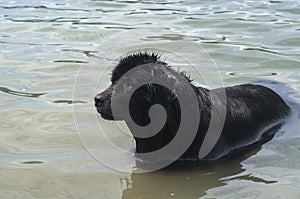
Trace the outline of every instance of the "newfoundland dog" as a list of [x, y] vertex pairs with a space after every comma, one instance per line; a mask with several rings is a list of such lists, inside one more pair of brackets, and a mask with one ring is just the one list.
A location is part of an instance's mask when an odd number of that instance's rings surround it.
[[[188, 75], [184, 72], [179, 72], [160, 59], [159, 55], [152, 53], [135, 53], [123, 58], [112, 71], [111, 80], [111, 85], [105, 90], [95, 96], [95, 105], [100, 116], [107, 120], [124, 120], [127, 124], [134, 138], [136, 145], [136, 154], [146, 154], [161, 149], [169, 144], [176, 135], [179, 128], [180, 124], [185, 118], [181, 118], [182, 111], [181, 110], [182, 105], [177, 98], [177, 94], [173, 92], [173, 88], [167, 88], [163, 85], [155, 83], [148, 83], [139, 87], [133, 91], [130, 97], [128, 110], [130, 118], [125, 114], [122, 118], [122, 110], [119, 106], [119, 113], [117, 118], [112, 112], [113, 92], [117, 92], [116, 96], [123, 96], [130, 93], [130, 89], [133, 89], [137, 79], [150, 78], [157, 76], [163, 81], [169, 81], [169, 84], [174, 84], [174, 89], [190, 92], [186, 94], [187, 104], [189, 104], [188, 98], [192, 91], [197, 97], [197, 104], [194, 109], [199, 108], [199, 117], [196, 122], [192, 117], [188, 126], [197, 124], [197, 130], [190, 143], [176, 160], [216, 160], [243, 149], [248, 146], [259, 143], [264, 143], [272, 138], [290, 112], [290, 108], [276, 92], [264, 86], [252, 84], [246, 84], [210, 90], [202, 87], [196, 87]], [[212, 111], [214, 104], [210, 93], [223, 89], [226, 97], [221, 103], [224, 107], [225, 112], [224, 121], [221, 125], [220, 133], [216, 139], [216, 142], [210, 151], [205, 157], [199, 157], [199, 152], [206, 136], [212, 118]], [[163, 106], [165, 110], [166, 118], [162, 128], [154, 135], [141, 137], [137, 131], [128, 120], [130, 120], [140, 127], [146, 126], [151, 123], [150, 108], [158, 104]], [[148, 66], [149, 69], [143, 68], [133, 76], [124, 80], [116, 91], [116, 87], [120, 79], [129, 71], [141, 65]], [[181, 84], [182, 80], [179, 76], [183, 77], [192, 89], [190, 91]], [[188, 128], [186, 131], [186, 137], [190, 136]], [[185, 143], [185, 139], [181, 139], [182, 143]], [[142, 131], [141, 127], [138, 131]], [[179, 142], [178, 147], [181, 147]]]

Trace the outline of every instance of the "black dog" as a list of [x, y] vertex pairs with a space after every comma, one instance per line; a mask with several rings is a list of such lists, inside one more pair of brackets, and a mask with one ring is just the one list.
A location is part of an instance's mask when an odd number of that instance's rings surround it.
[[[226, 119], [221, 134], [216, 144], [207, 156], [201, 158], [204, 160], [216, 160], [237, 150], [259, 142], [263, 143], [270, 140], [289, 114], [290, 110], [289, 106], [282, 100], [280, 96], [270, 89], [260, 85], [245, 84], [226, 88], [225, 89], [227, 103], [224, 104], [226, 112]], [[189, 147], [185, 151], [178, 159], [187, 160], [199, 160], [199, 151], [207, 132], [211, 118], [212, 104], [210, 93], [216, 91], [194, 86], [188, 76], [183, 72], [178, 72], [164, 62], [160, 60], [158, 55], [145, 53], [136, 53], [128, 56], [122, 59], [117, 66], [113, 69], [111, 79], [111, 85], [104, 91], [95, 97], [95, 105], [98, 111], [104, 119], [111, 120], [128, 120], [128, 118], [120, 116], [114, 119], [111, 106], [112, 94], [118, 82], [123, 75], [130, 70], [138, 66], [145, 64], [153, 64], [159, 72], [153, 71], [155, 69], [141, 71], [136, 77], [144, 76], [159, 75], [167, 81], [170, 80], [174, 82], [175, 87], [180, 89], [181, 84], [175, 75], [181, 75], [187, 80], [194, 91], [197, 97], [200, 113], [199, 126], [197, 133]], [[181, 115], [179, 102], [176, 98], [176, 95], [169, 89], [157, 84], [147, 84], [137, 89], [130, 98], [129, 109], [131, 118], [137, 125], [144, 126], [150, 123], [149, 112], [150, 107], [155, 104], [160, 104], [166, 109], [167, 118], [163, 128], [156, 134], [147, 138], [143, 138], [136, 136], [137, 132], [128, 125], [136, 142], [136, 153], [148, 153], [162, 148], [172, 141], [179, 127]], [[127, 80], [123, 93], [126, 95], [126, 90], [131, 88], [130, 84], [135, 82], [135, 77]]]

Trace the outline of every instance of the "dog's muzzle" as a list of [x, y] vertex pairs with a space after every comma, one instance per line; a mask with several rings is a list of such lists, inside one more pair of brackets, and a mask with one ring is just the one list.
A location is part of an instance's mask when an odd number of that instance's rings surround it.
[[101, 116], [103, 119], [112, 120], [114, 119], [112, 115], [111, 107], [111, 103], [110, 100], [100, 94], [96, 95], [94, 99], [95, 101], [95, 106], [97, 110], [97, 111]]

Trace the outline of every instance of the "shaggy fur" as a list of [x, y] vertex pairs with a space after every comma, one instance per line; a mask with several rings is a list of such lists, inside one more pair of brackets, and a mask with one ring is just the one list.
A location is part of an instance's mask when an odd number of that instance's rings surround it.
[[[237, 150], [259, 142], [263, 143], [271, 139], [289, 113], [290, 109], [280, 96], [270, 89], [260, 85], [245, 84], [226, 88], [225, 87], [227, 104], [226, 105], [226, 118], [221, 135], [217, 143], [213, 149], [203, 160], [215, 160], [225, 156]], [[166, 63], [160, 60], [159, 56], [155, 54], [139, 53], [130, 55], [122, 59], [117, 66], [113, 69], [111, 79], [111, 85], [104, 91], [99, 94], [95, 97], [95, 105], [98, 111], [104, 119], [111, 120], [117, 120], [112, 116], [111, 103], [111, 99], [112, 93], [118, 81], [126, 72], [135, 67], [144, 64], [154, 64], [159, 67], [161, 78], [167, 79], [174, 78], [174, 74], [181, 74], [188, 80], [198, 98], [200, 114], [199, 128], [193, 142], [180, 158], [183, 160], [197, 160], [200, 148], [202, 144], [210, 122], [212, 105], [209, 90], [201, 87], [197, 87], [192, 84], [192, 80], [183, 72], [179, 72], [175, 70]], [[180, 123], [180, 108], [178, 100], [172, 91], [164, 87], [157, 84], [147, 84], [137, 89], [131, 97], [129, 110], [133, 121], [140, 126], [144, 126], [150, 123], [149, 112], [149, 108], [155, 104], [160, 104], [165, 108], [167, 115], [166, 123], [160, 132], [151, 137], [145, 138], [140, 138], [135, 136], [137, 132], [132, 132], [134, 138], [136, 142], [136, 152], [141, 153], [151, 152], [166, 146], [175, 136]], [[155, 74], [155, 71], [142, 71], [141, 76]], [[181, 85], [177, 80], [170, 80], [174, 82], [174, 88], [179, 89]], [[134, 79], [130, 79], [127, 86], [130, 88], [130, 82], [134, 82]], [[127, 118], [117, 118], [126, 122]], [[143, 78], [138, 76], [135, 78]], [[218, 91], [216, 89], [211, 91]]]

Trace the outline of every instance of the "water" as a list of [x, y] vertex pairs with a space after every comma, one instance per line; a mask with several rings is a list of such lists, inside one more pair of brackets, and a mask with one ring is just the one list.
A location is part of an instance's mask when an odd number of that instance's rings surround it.
[[[0, 88], [1, 101], [0, 124], [0, 198], [7, 198], [190, 198], [300, 198], [300, 136], [299, 132], [300, 72], [300, 3], [296, 1], [227, 1], [223, 0], [209, 1], [95, 1], [27, 1], [0, 1], [0, 65], [1, 69]], [[188, 50], [184, 42], [192, 42], [205, 48], [218, 67], [225, 85], [233, 85], [261, 79], [274, 80], [286, 83], [291, 90], [281, 87], [277, 88], [289, 100], [294, 110], [294, 115], [275, 137], [260, 149], [227, 163], [200, 167], [184, 168], [141, 174], [120, 173], [100, 163], [87, 151], [78, 134], [78, 130], [87, 133], [99, 131], [95, 126], [95, 120], [100, 121], [93, 108], [93, 95], [109, 84], [109, 71], [118, 58], [132, 50], [150, 48], [167, 49], [182, 56], [191, 56], [194, 63], [201, 63], [202, 68], [209, 70], [212, 65], [204, 63], [196, 53]], [[104, 123], [106, 134], [111, 137], [115, 144], [126, 149], [131, 147], [131, 138], [126, 134], [118, 132], [118, 128], [111, 128], [112, 123]], [[187, 64], [171, 56], [166, 56], [166, 61], [188, 71], [200, 84], [202, 79]], [[75, 95], [72, 89], [80, 68], [81, 78], [76, 82]], [[207, 80], [213, 82], [214, 77], [206, 76]], [[103, 140], [95, 140], [102, 144]], [[107, 149], [103, 142], [103, 150]], [[103, 77], [98, 80], [103, 72]], [[177, 47], [172, 46], [175, 42]]]

